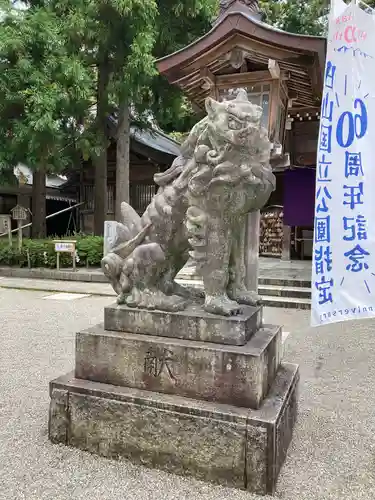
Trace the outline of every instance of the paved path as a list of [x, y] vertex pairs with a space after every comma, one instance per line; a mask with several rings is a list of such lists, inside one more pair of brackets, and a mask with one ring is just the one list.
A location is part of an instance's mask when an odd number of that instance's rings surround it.
[[282, 261], [278, 259], [268, 258], [260, 258], [259, 275], [263, 278], [290, 279], [306, 280], [311, 281], [311, 275], [312, 265], [311, 261]]
[[44, 279], [18, 278], [12, 278], [0, 277], [0, 288], [9, 289], [18, 289], [40, 291], [62, 291], [72, 293], [81, 293], [93, 295], [115, 297], [115, 293], [112, 287], [109, 283], [83, 282], [77, 281], [67, 281]]
[[[74, 295], [65, 300], [51, 292], [0, 289], [1, 345], [0, 355], [0, 500], [260, 500], [271, 497], [259, 497], [238, 490], [227, 489], [133, 465], [126, 461], [109, 461], [77, 450], [51, 444], [47, 439], [48, 381], [73, 369], [75, 331], [102, 321], [103, 307], [113, 301], [113, 297], [79, 297]], [[308, 313], [304, 311], [265, 309], [265, 321], [272, 323], [281, 323], [290, 334], [286, 341], [286, 359], [301, 364], [300, 404], [299, 419], [292, 446], [278, 484], [277, 497], [286, 500], [373, 500], [375, 496], [375, 414], [374, 391], [375, 369], [375, 321], [351, 323], [315, 329], [308, 328]]]
[[[65, 270], [60, 273], [55, 270], [43, 269], [32, 269], [0, 268], [0, 287], [7, 288], [16, 288], [33, 290], [52, 291], [57, 291], [62, 290], [73, 293], [87, 293], [95, 295], [114, 296], [114, 291], [107, 281], [100, 269], [78, 269], [75, 273], [71, 271]], [[268, 259], [264, 258], [260, 260], [260, 276], [264, 278], [311, 280], [311, 262], [307, 261], [303, 261], [283, 262], [277, 259]], [[190, 268], [185, 268], [180, 274], [184, 281], [193, 279], [191, 284], [195, 284], [196, 279], [194, 269]]]
[[[42, 279], [93, 282], [108, 282], [101, 269], [93, 268], [78, 268], [75, 272], [71, 269], [64, 268], [58, 272], [56, 269], [38, 268], [27, 269], [29, 268], [0, 267], [0, 276], [6, 277]], [[267, 258], [260, 258], [259, 265], [259, 274], [261, 278], [291, 279], [306, 280], [311, 280], [311, 261], [298, 261], [284, 262], [279, 259]], [[188, 265], [179, 273], [179, 277], [191, 279], [196, 277], [195, 269]]]

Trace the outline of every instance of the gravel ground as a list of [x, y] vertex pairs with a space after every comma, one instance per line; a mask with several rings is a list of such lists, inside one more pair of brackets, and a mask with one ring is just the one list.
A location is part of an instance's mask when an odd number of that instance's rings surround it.
[[[262, 498], [244, 492], [219, 487], [136, 466], [124, 461], [109, 461], [77, 450], [50, 444], [47, 437], [48, 393], [48, 381], [71, 370], [73, 366], [75, 330], [96, 324], [102, 320], [102, 308], [114, 299], [109, 297], [91, 297], [67, 301], [42, 300], [47, 292], [0, 289], [1, 340], [0, 349], [0, 500], [76, 500], [81, 499], [96, 500], [253, 500]], [[375, 496], [375, 442], [373, 438], [375, 429], [373, 389], [375, 348], [375, 321], [351, 323], [312, 330], [308, 326], [309, 314], [304, 311], [267, 309], [264, 316], [267, 322], [282, 323], [291, 334], [287, 340], [285, 358], [301, 364], [300, 407], [299, 420], [290, 451], [279, 481], [277, 496], [287, 500], [373, 500]]]

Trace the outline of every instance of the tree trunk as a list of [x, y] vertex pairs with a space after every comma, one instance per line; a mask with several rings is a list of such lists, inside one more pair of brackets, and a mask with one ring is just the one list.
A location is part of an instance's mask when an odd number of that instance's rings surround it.
[[40, 239], [46, 237], [46, 172], [44, 168], [41, 168], [34, 172], [33, 173], [32, 200], [32, 237]]
[[97, 110], [97, 130], [100, 149], [100, 153], [93, 158], [93, 162], [95, 167], [94, 209], [94, 234], [100, 236], [104, 234], [104, 224], [107, 214], [107, 125], [108, 99], [108, 93], [109, 71], [107, 60], [106, 60], [98, 66]]
[[121, 220], [121, 203], [124, 201], [129, 203], [129, 161], [130, 139], [130, 115], [127, 101], [121, 105], [119, 112], [117, 135], [116, 158], [116, 186], [115, 219], [120, 222]]
[[95, 156], [94, 160], [95, 174], [94, 197], [94, 234], [98, 236], [103, 235], [104, 229], [104, 224], [107, 214], [107, 152], [105, 147], [99, 156]]

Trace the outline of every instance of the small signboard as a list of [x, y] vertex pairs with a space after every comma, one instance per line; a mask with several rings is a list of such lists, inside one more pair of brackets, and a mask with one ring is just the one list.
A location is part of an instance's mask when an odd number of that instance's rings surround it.
[[55, 251], [58, 252], [74, 253], [75, 251], [75, 242], [68, 242], [59, 241], [55, 242]]
[[14, 220], [26, 220], [28, 215], [28, 210], [24, 207], [20, 205], [16, 205], [11, 211], [12, 217]]
[[56, 263], [57, 270], [61, 269], [60, 268], [60, 253], [70, 253], [72, 256], [73, 269], [75, 272], [76, 268], [76, 240], [54, 240], [55, 250], [57, 254]]

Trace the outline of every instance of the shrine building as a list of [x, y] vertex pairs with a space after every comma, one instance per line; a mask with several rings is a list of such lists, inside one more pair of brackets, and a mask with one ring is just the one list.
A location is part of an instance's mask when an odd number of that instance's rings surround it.
[[326, 39], [322, 37], [292, 34], [263, 23], [257, 0], [221, 0], [219, 16], [208, 33], [188, 46], [159, 60], [157, 64], [159, 72], [167, 78], [170, 83], [179, 87], [189, 99], [196, 109], [203, 110], [206, 97], [210, 96], [217, 100], [235, 98], [239, 87], [247, 90], [249, 100], [263, 108], [263, 125], [268, 128], [270, 140], [274, 145], [272, 164], [277, 180], [277, 186], [261, 216], [260, 255], [292, 259], [311, 259], [312, 249], [315, 193], [315, 179], [317, 148], [326, 48]]

